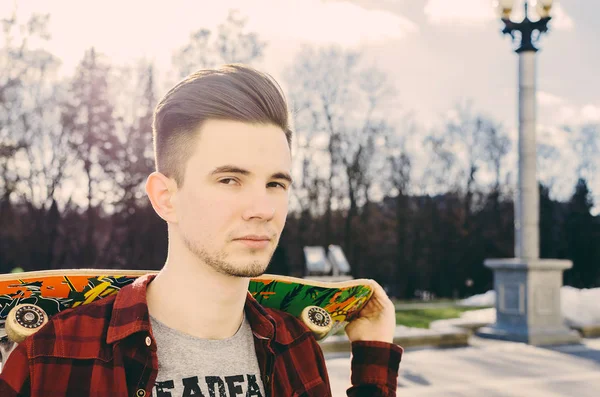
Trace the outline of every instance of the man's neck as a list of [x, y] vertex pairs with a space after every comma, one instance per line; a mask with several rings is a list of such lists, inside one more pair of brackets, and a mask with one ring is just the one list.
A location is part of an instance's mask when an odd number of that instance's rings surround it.
[[186, 265], [181, 262], [176, 263], [168, 260], [163, 269], [149, 285], [147, 292], [147, 298], [150, 315], [159, 321], [170, 327], [193, 336], [206, 339], [225, 339], [235, 335], [241, 324], [246, 300], [249, 282], [249, 278], [237, 278], [218, 273], [204, 264], [195, 263]]

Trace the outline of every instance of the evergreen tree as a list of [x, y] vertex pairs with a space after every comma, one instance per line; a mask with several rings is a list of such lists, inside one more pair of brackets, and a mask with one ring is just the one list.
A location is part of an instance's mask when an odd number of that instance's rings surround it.
[[579, 288], [587, 288], [600, 285], [598, 260], [599, 262], [600, 257], [598, 247], [599, 238], [598, 227], [598, 222], [590, 212], [593, 207], [593, 203], [590, 191], [585, 180], [580, 178], [576, 185], [574, 193], [567, 206], [567, 215], [564, 230], [565, 230], [567, 246], [567, 257], [573, 261], [573, 268], [565, 272], [565, 283]]
[[564, 238], [564, 204], [551, 199], [549, 193], [550, 191], [549, 187], [539, 184], [540, 206], [540, 222], [539, 226], [540, 232], [540, 258], [566, 258], [566, 242]]

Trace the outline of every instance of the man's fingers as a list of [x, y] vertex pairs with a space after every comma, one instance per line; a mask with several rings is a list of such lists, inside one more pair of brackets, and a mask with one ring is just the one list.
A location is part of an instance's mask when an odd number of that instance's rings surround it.
[[381, 285], [374, 280], [370, 279], [370, 282], [373, 288], [374, 293], [370, 300], [372, 300], [383, 308], [392, 308], [395, 306]]

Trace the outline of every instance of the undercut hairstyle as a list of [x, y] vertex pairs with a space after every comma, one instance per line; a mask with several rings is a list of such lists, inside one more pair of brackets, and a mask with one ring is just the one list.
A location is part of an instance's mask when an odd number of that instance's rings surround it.
[[199, 132], [203, 124], [209, 120], [218, 120], [235, 121], [247, 123], [273, 125], [282, 129], [291, 151], [292, 132], [289, 123], [289, 111], [284, 94], [280, 86], [270, 75], [241, 64], [228, 64], [216, 69], [202, 69], [186, 77], [167, 92], [157, 105], [153, 117], [153, 140], [156, 172], [157, 171], [175, 180], [178, 186], [183, 186], [186, 164], [194, 152]]

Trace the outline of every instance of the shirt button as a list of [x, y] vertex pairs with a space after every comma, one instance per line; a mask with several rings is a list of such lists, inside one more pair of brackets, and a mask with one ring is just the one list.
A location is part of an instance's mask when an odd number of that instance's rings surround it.
[[148, 335], [145, 340], [145, 342], [148, 347], [151, 346], [152, 341], [150, 337]]
[[146, 395], [146, 391], [142, 389], [138, 389], [136, 393], [136, 396], [139, 397], [145, 397]]

